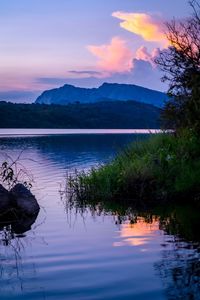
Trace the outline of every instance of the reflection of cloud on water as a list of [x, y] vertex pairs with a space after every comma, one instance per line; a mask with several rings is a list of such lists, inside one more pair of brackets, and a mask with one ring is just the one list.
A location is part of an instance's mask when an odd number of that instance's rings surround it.
[[133, 224], [127, 223], [121, 225], [120, 228], [119, 235], [120, 241], [114, 242], [113, 245], [114, 247], [123, 246], [141, 246], [150, 242], [155, 235], [159, 230], [159, 225], [158, 221], [154, 220], [150, 223], [144, 222], [146, 221], [142, 218], [138, 218], [137, 222]]

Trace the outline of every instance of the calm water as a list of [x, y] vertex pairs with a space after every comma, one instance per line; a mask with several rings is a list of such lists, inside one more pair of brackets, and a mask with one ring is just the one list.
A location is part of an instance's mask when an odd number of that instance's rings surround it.
[[[73, 300], [118, 299], [122, 300], [131, 299], [200, 299], [200, 279], [199, 244], [191, 236], [189, 226], [185, 235], [183, 223], [178, 230], [175, 224], [176, 214], [171, 212], [165, 217], [160, 218], [158, 214], [132, 212], [125, 214], [115, 210], [102, 210], [85, 208], [84, 212], [74, 210], [76, 208], [67, 209], [66, 201], [59, 191], [64, 191], [66, 173], [78, 169], [86, 169], [109, 161], [128, 143], [137, 139], [143, 139], [147, 136], [127, 133], [127, 134], [82, 134], [58, 135], [47, 135], [37, 136], [35, 132], [29, 132], [27, 136], [22, 136], [22, 132], [18, 132], [19, 136], [5, 137], [0, 138], [1, 156], [2, 161], [8, 155], [15, 159], [21, 152], [20, 162], [34, 177], [33, 191], [41, 207], [38, 217], [30, 230], [22, 234], [13, 233], [4, 227], [0, 235], [0, 299], [68, 299]], [[182, 212], [176, 216], [183, 216]]]

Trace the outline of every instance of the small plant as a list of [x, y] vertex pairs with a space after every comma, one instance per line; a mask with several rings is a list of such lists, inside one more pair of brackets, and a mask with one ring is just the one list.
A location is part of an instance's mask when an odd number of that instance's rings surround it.
[[27, 170], [24, 165], [23, 166], [20, 159], [21, 155], [21, 153], [14, 161], [10, 156], [6, 155], [4, 160], [0, 166], [0, 184], [2, 184], [6, 189], [11, 190], [17, 183], [21, 183], [26, 187], [31, 190], [33, 179], [32, 175]]

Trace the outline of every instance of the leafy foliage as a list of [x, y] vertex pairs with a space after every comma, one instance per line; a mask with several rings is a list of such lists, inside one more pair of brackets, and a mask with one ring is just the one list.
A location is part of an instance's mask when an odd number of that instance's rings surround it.
[[168, 126], [175, 128], [182, 128], [187, 127], [192, 128], [196, 131], [200, 131], [200, 5], [198, 1], [194, 0], [188, 2], [194, 14], [183, 21], [174, 20], [166, 24], [166, 36], [169, 42], [169, 47], [161, 52], [159, 56], [156, 60], [156, 62], [159, 67], [164, 73], [162, 80], [169, 83], [169, 88], [168, 93], [171, 98], [166, 104], [163, 116]]

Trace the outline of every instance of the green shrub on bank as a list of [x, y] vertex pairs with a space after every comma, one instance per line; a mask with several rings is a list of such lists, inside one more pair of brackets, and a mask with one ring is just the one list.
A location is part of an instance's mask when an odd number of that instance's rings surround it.
[[133, 203], [146, 205], [162, 201], [169, 201], [169, 199], [183, 199], [183, 198], [197, 201], [200, 194], [200, 141], [191, 131], [184, 131], [178, 135], [165, 133], [151, 137], [145, 141], [133, 143], [123, 153], [119, 155], [110, 163], [91, 170], [89, 173], [77, 173], [75, 176], [68, 178], [68, 186], [71, 197], [80, 201], [92, 201], [96, 202], [114, 199], [115, 200], [119, 199], [125, 201], [130, 201]]

